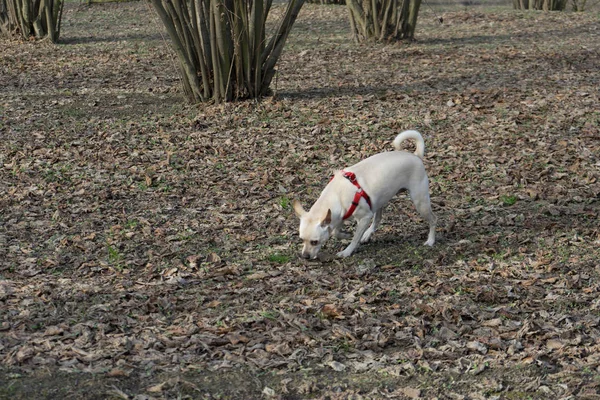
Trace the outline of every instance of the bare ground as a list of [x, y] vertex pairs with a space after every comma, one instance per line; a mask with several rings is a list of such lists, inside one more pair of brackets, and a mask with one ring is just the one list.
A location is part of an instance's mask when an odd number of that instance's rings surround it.
[[[185, 106], [180, 98], [175, 61], [157, 20], [146, 3], [67, 6], [61, 44], [55, 46], [0, 39], [0, 398], [443, 398], [598, 398], [600, 355], [600, 233], [598, 226], [600, 183], [600, 16], [596, 13], [520, 13], [509, 10], [461, 7], [452, 11], [423, 9], [416, 42], [358, 46], [350, 40], [344, 8], [305, 5], [280, 64], [273, 98], [236, 104]], [[404, 194], [387, 207], [380, 232], [352, 258], [327, 262], [307, 262], [298, 258], [297, 222], [290, 207], [291, 199], [313, 202], [333, 171], [391, 147], [390, 141], [400, 130], [418, 128], [425, 136], [433, 206], [440, 220], [436, 247], [423, 248], [427, 229]], [[333, 240], [325, 250], [332, 254], [344, 245]]]

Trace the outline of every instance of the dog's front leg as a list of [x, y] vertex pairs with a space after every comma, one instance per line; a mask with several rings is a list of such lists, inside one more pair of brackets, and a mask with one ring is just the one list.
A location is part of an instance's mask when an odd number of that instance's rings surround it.
[[363, 235], [368, 228], [370, 224], [374, 214], [370, 214], [362, 217], [358, 222], [356, 228], [353, 238], [351, 242], [347, 248], [337, 254], [338, 257], [343, 258], [349, 257], [354, 251], [358, 246]]
[[348, 239], [353, 236], [349, 233], [342, 231], [341, 226], [339, 226], [333, 230], [333, 234], [336, 238], [341, 239]]
[[373, 221], [370, 226], [364, 234], [361, 239], [360, 243], [364, 243], [368, 242], [373, 233], [376, 231], [380, 223], [382, 216], [382, 208], [380, 208], [380, 209], [376, 211], [374, 216]]

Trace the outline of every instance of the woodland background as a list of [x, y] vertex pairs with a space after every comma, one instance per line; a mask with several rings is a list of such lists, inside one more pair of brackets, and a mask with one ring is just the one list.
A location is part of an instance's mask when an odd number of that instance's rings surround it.
[[[503, 3], [422, 4], [414, 42], [356, 44], [351, 40], [345, 7], [304, 4], [280, 61], [271, 96], [259, 101], [192, 106], [183, 101], [174, 55], [161, 25], [148, 3], [66, 4], [59, 45], [0, 38], [0, 398], [340, 398], [598, 398], [600, 394], [600, 232], [598, 226], [600, 183], [600, 16], [596, 7], [584, 13], [515, 11]], [[419, 129], [425, 137], [433, 207], [439, 218], [438, 241], [432, 249], [422, 246], [428, 229], [403, 193], [386, 208], [381, 230], [350, 259], [316, 262], [301, 260], [291, 199], [314, 202], [333, 171], [391, 147], [390, 141], [403, 129]], [[344, 243], [330, 241], [325, 250], [334, 254]]]

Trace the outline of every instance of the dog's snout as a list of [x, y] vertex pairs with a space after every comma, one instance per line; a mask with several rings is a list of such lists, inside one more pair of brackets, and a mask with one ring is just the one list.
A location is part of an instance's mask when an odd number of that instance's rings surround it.
[[300, 254], [302, 258], [306, 259], [310, 259], [311, 257], [311, 255], [309, 253], [303, 252]]

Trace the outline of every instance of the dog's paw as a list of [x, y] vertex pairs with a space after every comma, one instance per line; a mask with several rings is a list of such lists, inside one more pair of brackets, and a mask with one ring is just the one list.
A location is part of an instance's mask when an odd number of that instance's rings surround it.
[[423, 244], [430, 247], [432, 247], [434, 245], [435, 241], [436, 240], [430, 240], [432, 239], [428, 240]]
[[352, 253], [352, 251], [348, 251], [348, 249], [344, 249], [346, 250], [337, 253], [337, 257], [340, 258], [345, 258], [349, 257]]

